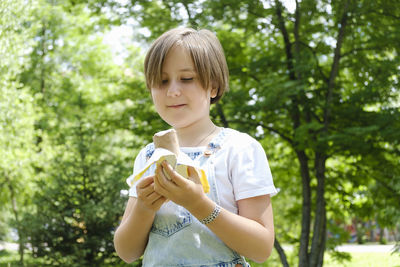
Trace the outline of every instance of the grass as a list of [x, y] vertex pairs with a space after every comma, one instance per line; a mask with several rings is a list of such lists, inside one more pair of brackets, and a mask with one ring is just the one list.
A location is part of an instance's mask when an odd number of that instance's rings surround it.
[[[333, 257], [328, 253], [325, 254], [324, 259], [324, 267], [400, 267], [400, 253], [393, 254], [389, 252], [351, 252], [351, 261], [339, 262], [335, 261]], [[19, 266], [18, 261], [19, 257], [16, 251], [8, 251], [2, 250], [0, 253], [0, 267], [15, 267]], [[282, 267], [278, 255], [275, 250], [274, 250], [271, 256], [267, 262], [262, 264], [258, 264], [251, 262], [251, 267]], [[25, 266], [39, 266], [43, 264], [40, 259], [32, 259], [27, 253], [25, 256]], [[289, 261], [291, 263], [291, 267], [297, 266], [296, 259], [297, 261], [296, 255], [290, 255], [294, 253], [288, 253]]]
[[[30, 253], [26, 252], [24, 255], [24, 267], [36, 267], [38, 266], [42, 267], [49, 266], [47, 267], [57, 266], [80, 267], [84, 265], [77, 263], [64, 263], [62, 262], [56, 265], [52, 264], [49, 260], [45, 260], [44, 258], [33, 258]], [[19, 262], [19, 255], [17, 251], [0, 250], [0, 267], [23, 267]], [[101, 267], [138, 267], [137, 262], [130, 264], [125, 263], [121, 260], [116, 260], [119, 262], [109, 263], [105, 263], [101, 265], [95, 265]]]
[[[19, 263], [19, 255], [17, 251], [1, 250], [0, 253], [0, 267], [17, 267], [21, 266]], [[41, 266], [43, 265], [41, 260], [39, 259], [33, 259], [27, 252], [24, 257], [24, 261], [25, 265], [23, 266]]]
[[[332, 253], [326, 252], [324, 256], [324, 267], [400, 267], [400, 253], [382, 252], [357, 252], [345, 253], [350, 256], [350, 259], [342, 262], [338, 261], [334, 258]], [[260, 264], [250, 262], [251, 267], [282, 267], [279, 257], [275, 249], [266, 263]], [[285, 252], [288, 258], [289, 263], [291, 267], [298, 267], [298, 259], [296, 254], [287, 250]]]
[[351, 260], [346, 262], [341, 263], [339, 262], [335, 262], [332, 258], [328, 253], [325, 256], [324, 267], [400, 267], [400, 256], [398, 253], [394, 254], [387, 252], [353, 252], [349, 254], [351, 255]]

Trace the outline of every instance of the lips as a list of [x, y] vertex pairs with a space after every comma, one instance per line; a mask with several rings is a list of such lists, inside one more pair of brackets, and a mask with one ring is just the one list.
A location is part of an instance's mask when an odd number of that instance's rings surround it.
[[185, 106], [185, 104], [174, 104], [170, 105], [167, 105], [168, 108], [171, 108], [176, 109], [181, 108]]

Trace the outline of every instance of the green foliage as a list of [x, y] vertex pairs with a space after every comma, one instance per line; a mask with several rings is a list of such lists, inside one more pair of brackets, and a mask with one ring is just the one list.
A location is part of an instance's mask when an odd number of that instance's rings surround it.
[[[1, 214], [0, 219], [0, 239], [7, 239], [11, 227], [18, 231], [21, 248], [24, 244], [25, 236], [22, 230], [21, 212], [29, 209], [31, 203], [33, 170], [32, 165], [36, 160], [35, 153], [35, 134], [34, 123], [37, 118], [36, 99], [30, 92], [28, 85], [20, 83], [17, 79], [24, 64], [28, 64], [29, 60], [25, 55], [31, 44], [30, 39], [33, 35], [31, 29], [35, 27], [34, 23], [29, 23], [37, 1], [30, 1], [26, 6], [24, 1], [1, 1], [0, 6], [0, 120], [0, 209]], [[20, 248], [20, 262], [23, 258], [23, 250]], [[27, 42], [21, 36], [28, 38]]]
[[[21, 175], [24, 179], [12, 179], [13, 183], [18, 183], [18, 190], [25, 191], [21, 198], [28, 198], [30, 192], [32, 201], [30, 208], [23, 211], [19, 228], [32, 248], [33, 256], [43, 258], [44, 264], [70, 266], [89, 266], [106, 264], [119, 265], [122, 261], [116, 256], [113, 245], [113, 232], [119, 223], [126, 200], [126, 186], [125, 179], [130, 174], [135, 152], [147, 141], [146, 129], [142, 129], [140, 138], [132, 132], [135, 128], [156, 127], [157, 119], [152, 127], [145, 118], [136, 115], [144, 114], [150, 119], [155, 117], [155, 112], [148, 108], [149, 99], [141, 75], [137, 74], [137, 64], [143, 60], [139, 50], [131, 48], [129, 53], [132, 58], [129, 63], [118, 66], [113, 61], [111, 50], [102, 43], [102, 36], [96, 30], [97, 17], [92, 17], [83, 4], [70, 6], [65, 2], [58, 4], [42, 1], [40, 7], [33, 10], [32, 21], [38, 21], [39, 26], [30, 30], [33, 40], [24, 51], [30, 51], [27, 63], [19, 65], [12, 79], [19, 80], [14, 87], [2, 94], [7, 100], [1, 102], [4, 122], [6, 135], [2, 131], [1, 139], [6, 157], [2, 161], [3, 170], [13, 178]], [[3, 201], [7, 203], [10, 196], [2, 193]], [[18, 39], [29, 38], [27, 34], [20, 34]]]
[[[0, 151], [0, 210], [5, 215], [0, 218], [0, 237], [8, 234], [3, 225], [19, 228], [20, 239], [33, 247], [33, 257], [43, 264], [76, 266], [107, 265], [123, 265], [113, 252], [112, 235], [119, 222], [126, 198], [120, 191], [127, 188], [124, 179], [130, 174], [134, 157], [140, 147], [150, 141], [153, 133], [168, 126], [156, 115], [143, 79], [143, 52], [133, 45], [126, 47], [123, 64], [115, 65], [112, 50], [101, 40], [108, 28], [134, 18], [138, 26], [147, 29], [150, 35], [135, 35], [135, 41], [149, 42], [167, 29], [181, 25], [212, 29], [221, 41], [225, 51], [231, 75], [230, 91], [212, 111], [211, 115], [217, 123], [244, 131], [258, 138], [266, 150], [279, 194], [273, 198], [276, 237], [280, 242], [293, 244], [295, 253], [288, 253], [289, 263], [298, 264], [296, 257], [301, 246], [299, 235], [303, 227], [304, 189], [310, 188], [310, 225], [320, 215], [316, 210], [322, 173], [328, 238], [325, 248], [329, 251], [349, 237], [342, 228], [356, 217], [360, 220], [375, 220], [382, 226], [395, 228], [400, 220], [399, 117], [399, 26], [400, 9], [395, 1], [298, 1], [297, 13], [276, 1], [76, 1], [6, 1], [0, 1]], [[346, 259], [346, 254], [332, 253], [331, 258]], [[341, 45], [340, 57], [335, 57], [335, 48], [339, 41]], [[343, 40], [338, 40], [343, 25]], [[312, 240], [312, 231], [307, 240]]]
[[[156, 36], [171, 27], [170, 21], [181, 21], [180, 25], [193, 25], [213, 29], [223, 44], [231, 74], [230, 91], [219, 106], [211, 111], [217, 122], [249, 133], [262, 140], [270, 160], [276, 183], [282, 190], [274, 202], [276, 217], [276, 234], [287, 242], [299, 242], [298, 235], [300, 228], [280, 218], [280, 214], [288, 216], [290, 222], [301, 220], [301, 210], [303, 206], [301, 191], [308, 187], [311, 191], [311, 221], [321, 215], [314, 210], [320, 204], [317, 200], [317, 195], [322, 194], [326, 201], [325, 208], [327, 212], [327, 230], [342, 237], [328, 239], [327, 249], [345, 240], [346, 234], [338, 227], [350, 222], [353, 217], [369, 220], [378, 218], [380, 224], [393, 227], [393, 222], [398, 219], [399, 202], [398, 177], [399, 133], [398, 114], [399, 93], [398, 72], [400, 64], [398, 56], [399, 28], [395, 27], [399, 13], [398, 5], [384, 1], [365, 2], [343, 1], [298, 1], [297, 12], [289, 10], [277, 1], [222, 1], [188, 2], [165, 1], [153, 3], [164, 9], [166, 23], [151, 20], [152, 10], [141, 9], [138, 20]], [[299, 152], [304, 152], [307, 170], [297, 163]], [[322, 180], [324, 184], [322, 191], [316, 187]], [[309, 182], [305, 182], [305, 172], [310, 176]], [[339, 42], [340, 53], [335, 50]]]

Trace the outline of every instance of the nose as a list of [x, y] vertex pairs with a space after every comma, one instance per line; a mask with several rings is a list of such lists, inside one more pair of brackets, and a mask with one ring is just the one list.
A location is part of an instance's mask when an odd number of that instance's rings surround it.
[[178, 82], [174, 81], [171, 81], [167, 89], [167, 96], [172, 97], [176, 97], [181, 95], [181, 89]]

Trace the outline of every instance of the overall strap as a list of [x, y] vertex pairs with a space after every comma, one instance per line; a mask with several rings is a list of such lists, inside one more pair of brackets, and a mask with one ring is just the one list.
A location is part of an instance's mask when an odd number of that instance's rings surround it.
[[155, 148], [154, 143], [148, 143], [150, 144], [146, 145], [145, 150], [146, 148], [146, 161], [150, 159], [153, 154], [155, 150]]
[[229, 129], [225, 128], [222, 128], [220, 133], [209, 143], [204, 154], [206, 157], [214, 154], [219, 150], [225, 145], [230, 133]]

